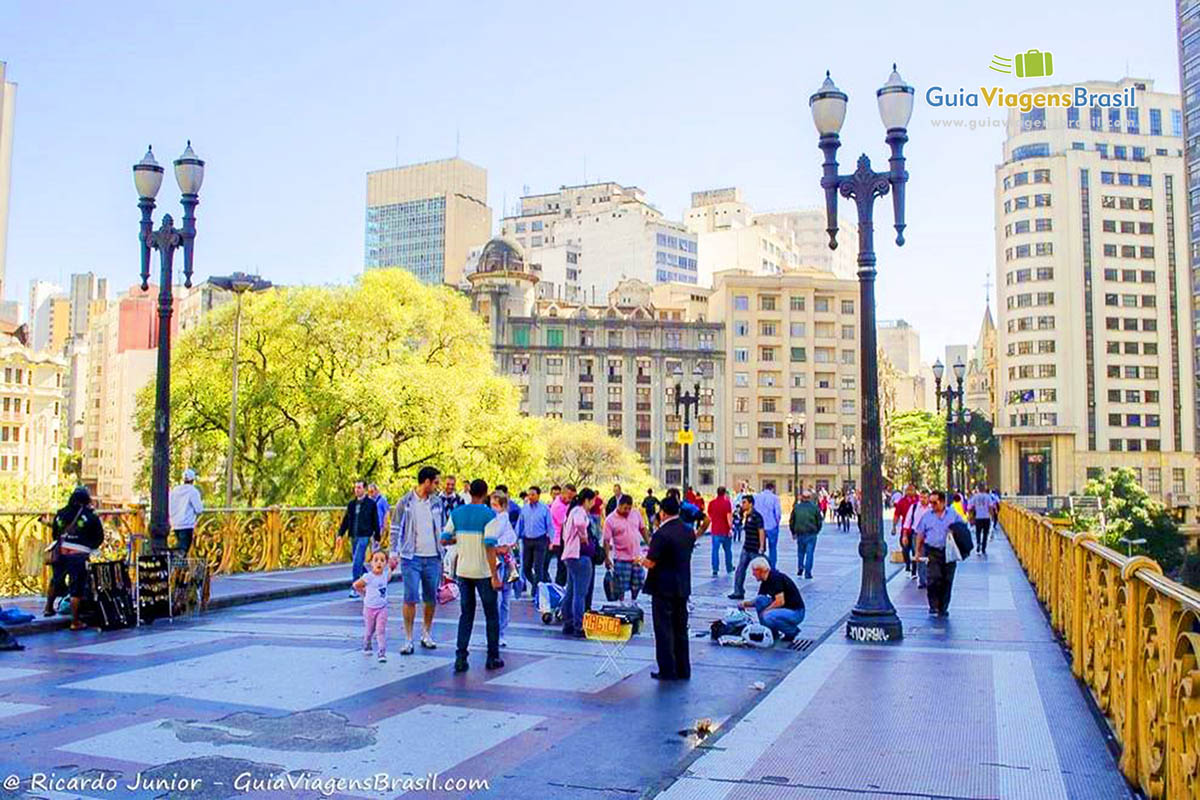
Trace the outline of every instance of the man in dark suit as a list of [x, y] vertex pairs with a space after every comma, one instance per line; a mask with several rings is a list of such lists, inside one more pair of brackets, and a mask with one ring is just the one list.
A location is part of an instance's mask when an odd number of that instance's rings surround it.
[[687, 601], [690, 595], [690, 561], [695, 544], [695, 537], [679, 517], [680, 503], [676, 497], [668, 497], [662, 501], [659, 514], [659, 526], [652, 536], [648, 553], [641, 561], [648, 570], [643, 590], [652, 596], [652, 616], [658, 671], [650, 674], [655, 680], [686, 680], [690, 678], [690, 668]]

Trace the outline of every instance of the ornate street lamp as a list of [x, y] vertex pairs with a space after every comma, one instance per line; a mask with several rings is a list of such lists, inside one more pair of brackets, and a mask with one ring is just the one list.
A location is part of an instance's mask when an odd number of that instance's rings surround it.
[[265, 291], [272, 286], [272, 282], [241, 272], [236, 272], [229, 276], [210, 277], [209, 284], [233, 292], [236, 297], [236, 307], [233, 333], [231, 403], [229, 427], [229, 448], [226, 469], [226, 482], [225, 503], [226, 507], [232, 507], [232, 497], [234, 476], [236, 428], [236, 413], [238, 402], [238, 356], [242, 310], [242, 297], [244, 293]]
[[856, 437], [852, 433], [848, 438], [844, 433], [841, 440], [843, 459], [847, 469], [847, 477], [845, 487], [845, 492], [850, 490], [852, 481], [851, 466], [854, 462], [856, 447]]
[[858, 214], [859, 248], [860, 320], [863, 454], [862, 485], [863, 494], [859, 552], [864, 562], [860, 595], [847, 624], [847, 636], [862, 640], [897, 640], [903, 638], [902, 624], [886, 591], [884, 560], [887, 550], [883, 536], [882, 515], [882, 466], [875, 296], [876, 257], [873, 242], [873, 211], [875, 199], [891, 192], [897, 245], [903, 245], [906, 172], [903, 148], [908, 139], [906, 129], [913, 109], [914, 89], [905, 83], [894, 68], [886, 84], [876, 92], [880, 116], [886, 131], [885, 140], [890, 149], [889, 168], [886, 172], [873, 172], [867, 154], [860, 155], [855, 173], [839, 176], [836, 156], [840, 145], [839, 133], [846, 115], [848, 98], [832, 81], [827, 71], [825, 82], [809, 100], [824, 160], [821, 184], [825, 194], [830, 249], [837, 248], [837, 213], [838, 195], [855, 200]]
[[806, 433], [806, 415], [802, 411], [796, 419], [790, 413], [787, 417], [787, 433], [792, 449], [794, 474], [793, 479], [793, 500], [798, 500], [802, 488], [799, 482], [799, 459], [800, 449], [803, 445]]
[[673, 376], [677, 379], [674, 393], [675, 413], [679, 416], [681, 405], [683, 410], [683, 432], [682, 457], [683, 461], [681, 493], [686, 493], [689, 485], [689, 457], [690, 409], [698, 406], [700, 398], [700, 385], [699, 381], [703, 376], [703, 371], [698, 362], [694, 367], [693, 375], [696, 380], [693, 391], [689, 394], [683, 392], [681, 381], [683, 374], [682, 364], [677, 363], [673, 371]]
[[156, 161], [150, 147], [141, 161], [134, 165], [133, 170], [141, 217], [139, 238], [141, 261], [141, 287], [144, 292], [149, 289], [151, 249], [158, 250], [160, 257], [157, 360], [153, 453], [152, 457], [150, 534], [153, 549], [160, 552], [166, 549], [170, 526], [168, 506], [169, 484], [170, 370], [170, 339], [173, 302], [172, 289], [172, 267], [175, 250], [182, 246], [184, 261], [184, 286], [190, 289], [193, 270], [193, 248], [196, 232], [194, 212], [204, 175], [204, 162], [196, 156], [189, 141], [184, 152], [174, 163], [175, 176], [181, 192], [181, 203], [184, 209], [182, 229], [175, 228], [171, 214], [164, 215], [160, 229], [153, 230], [152, 214], [155, 208], [155, 199], [162, 183], [163, 169]]
[[[953, 479], [953, 457], [956, 452], [961, 457], [966, 445], [965, 439], [966, 427], [963, 402], [964, 398], [963, 382], [966, 371], [966, 367], [960, 357], [954, 365], [953, 370], [956, 384], [954, 388], [947, 386], [948, 441], [948, 462], [951, 466], [951, 483], [947, 485], [948, 490], [952, 490], [956, 482]], [[954, 400], [957, 400], [957, 416], [953, 412]], [[958, 485], [960, 489], [964, 488], [959, 480]]]

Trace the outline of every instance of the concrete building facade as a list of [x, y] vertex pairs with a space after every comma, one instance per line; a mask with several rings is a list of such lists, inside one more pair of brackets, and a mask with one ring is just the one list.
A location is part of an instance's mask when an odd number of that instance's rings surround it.
[[62, 443], [61, 419], [65, 393], [66, 361], [61, 355], [36, 350], [25, 344], [23, 330], [13, 334], [0, 334], [0, 478], [14, 479], [31, 486], [54, 486], [58, 484], [59, 450]]
[[[697, 237], [678, 222], [671, 221], [647, 201], [642, 189], [610, 182], [560, 187], [559, 191], [521, 197], [519, 214], [502, 218], [499, 235], [518, 243], [533, 273], [546, 276], [553, 289], [542, 294], [595, 305], [604, 305], [608, 296], [623, 279], [637, 279], [648, 284], [667, 283], [698, 285]], [[563, 288], [552, 286], [561, 264]]]
[[146, 292], [135, 286], [111, 303], [93, 321], [89, 342], [90, 360], [86, 388], [81, 479], [104, 504], [133, 503], [141, 495], [135, 488], [144, 460], [148, 455], [134, 427], [137, 393], [155, 376], [158, 332], [157, 287], [152, 284]]
[[[1135, 92], [1136, 104], [1129, 107], [1053, 107], [1011, 112], [1002, 163], [996, 167], [996, 253], [1000, 269], [997, 344], [997, 431], [1001, 446], [1001, 489], [1024, 494], [1064, 494], [1083, 491], [1087, 480], [1119, 465], [1134, 468], [1147, 491], [1184, 513], [1192, 506], [1197, 482], [1191, 291], [1188, 251], [1188, 208], [1182, 138], [1172, 119], [1180, 97], [1155, 91], [1149, 80], [1126, 78], [1119, 81], [1083, 83], [1089, 93]], [[1028, 89], [1055, 94], [1071, 91], [1069, 86]]]
[[746, 480], [755, 490], [772, 480], [780, 492], [793, 492], [793, 452], [787, 436], [787, 420], [805, 415], [805, 441], [799, 449], [799, 475], [802, 486], [834, 489], [860, 483], [861, 442], [850, 465], [843, 459], [842, 436], [860, 438], [860, 421], [858, 284], [822, 270], [801, 268], [776, 275], [757, 275], [744, 271], [717, 272], [708, 317], [726, 329], [724, 392], [729, 407], [721, 437], [724, 441], [726, 482], [733, 487]]
[[597, 423], [638, 453], [655, 477], [669, 485], [679, 485], [682, 479], [682, 449], [675, 438], [683, 423], [674, 406], [674, 389], [677, 379], [688, 393], [700, 383], [699, 405], [691, 411], [696, 442], [689, 449], [689, 482], [710, 496], [720, 481], [723, 453], [721, 441], [725, 355], [723, 323], [707, 319], [709, 291], [681, 284], [657, 285], [634, 279], [621, 280], [599, 305], [538, 296], [538, 275], [526, 266], [523, 254], [512, 244], [497, 238], [485, 248], [477, 269], [470, 275], [472, 306], [489, 321], [498, 368], [520, 387], [522, 412], [532, 415]]
[[487, 204], [487, 174], [485, 169], [458, 157], [374, 171], [367, 174], [366, 231], [366, 268], [400, 267], [411, 271], [424, 283], [458, 285], [464, 277], [462, 272], [469, 249], [487, 242], [491, 228], [491, 211]]
[[[17, 85], [7, 79], [7, 68], [5, 62], [0, 61], [0, 298], [3, 297], [6, 286], [6, 258], [11, 179], [11, 168], [14, 133], [14, 122]], [[5, 313], [6, 318], [11, 314]]]

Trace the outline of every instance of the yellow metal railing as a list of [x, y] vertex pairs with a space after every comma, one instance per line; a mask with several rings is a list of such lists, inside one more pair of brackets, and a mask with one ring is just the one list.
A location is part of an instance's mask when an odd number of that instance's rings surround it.
[[1126, 557], [1099, 543], [1095, 535], [1056, 528], [1049, 520], [1019, 507], [1003, 503], [999, 519], [1053, 625], [1071, 650], [1073, 673], [1085, 682], [1122, 747], [1120, 766], [1127, 779], [1151, 798], [1200, 798], [1200, 594], [1164, 577], [1157, 562], [1143, 556]]
[[[206, 560], [213, 574], [275, 570], [335, 563], [349, 560], [348, 546], [335, 551], [335, 535], [343, 511], [342, 507], [273, 507], [269, 508], [215, 509], [204, 512], [199, 518], [193, 541], [192, 556]], [[43, 550], [51, 541], [49, 524], [54, 512], [32, 511], [0, 511], [0, 598], [44, 593], [50, 572], [42, 565]], [[127, 557], [144, 542], [147, 529], [145, 508], [99, 511], [106, 530], [106, 540], [99, 557], [116, 558]]]

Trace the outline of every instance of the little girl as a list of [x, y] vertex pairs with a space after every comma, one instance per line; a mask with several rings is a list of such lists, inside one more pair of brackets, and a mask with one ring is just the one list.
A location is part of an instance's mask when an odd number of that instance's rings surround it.
[[505, 636], [509, 621], [511, 604], [514, 591], [512, 578], [517, 574], [512, 551], [517, 542], [517, 537], [508, 518], [508, 496], [501, 492], [494, 492], [490, 499], [491, 508], [496, 512], [496, 518], [488, 523], [485, 530], [485, 538], [490, 536], [495, 538], [498, 573], [502, 583], [501, 589], [497, 590], [498, 600], [500, 647], [507, 647]]
[[353, 589], [363, 596], [363, 614], [365, 629], [363, 645], [363, 652], [368, 655], [372, 652], [371, 643], [372, 635], [376, 640], [376, 650], [379, 663], [386, 662], [386, 628], [388, 615], [387, 598], [387, 589], [391, 571], [397, 564], [395, 557], [389, 558], [386, 552], [379, 550], [371, 554], [370, 569], [353, 584]]

